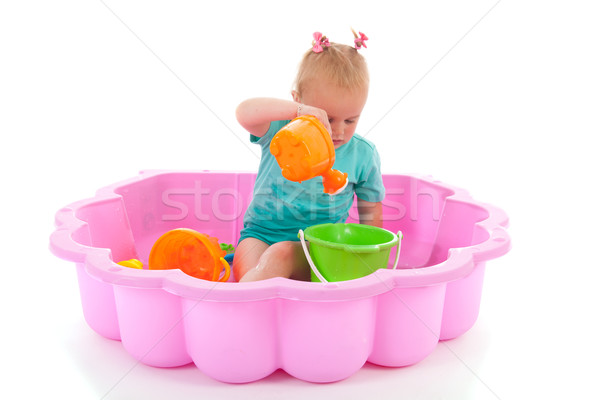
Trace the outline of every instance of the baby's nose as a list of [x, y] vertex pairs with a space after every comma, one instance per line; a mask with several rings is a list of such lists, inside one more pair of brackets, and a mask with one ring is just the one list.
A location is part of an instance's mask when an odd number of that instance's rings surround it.
[[338, 139], [343, 136], [343, 127], [337, 124], [331, 126], [332, 132], [332, 136], [334, 139]]

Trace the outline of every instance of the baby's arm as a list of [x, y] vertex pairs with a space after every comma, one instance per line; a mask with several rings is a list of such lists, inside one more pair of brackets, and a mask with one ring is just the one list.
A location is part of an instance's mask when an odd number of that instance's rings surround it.
[[239, 123], [251, 134], [258, 137], [262, 137], [268, 130], [271, 122], [281, 120], [290, 120], [298, 116], [307, 114], [316, 116], [326, 127], [330, 131], [327, 114], [324, 110], [299, 103], [294, 101], [272, 98], [254, 98], [243, 101], [237, 108], [236, 113], [236, 117]]
[[239, 123], [251, 134], [258, 137], [262, 137], [266, 133], [269, 128], [271, 121], [286, 120], [292, 119], [296, 117], [299, 104], [292, 101], [270, 98], [254, 98], [243, 101], [237, 108], [236, 116]]
[[357, 197], [357, 205], [359, 216], [360, 223], [374, 226], [378, 227], [382, 227], [382, 202], [371, 202], [361, 199]]

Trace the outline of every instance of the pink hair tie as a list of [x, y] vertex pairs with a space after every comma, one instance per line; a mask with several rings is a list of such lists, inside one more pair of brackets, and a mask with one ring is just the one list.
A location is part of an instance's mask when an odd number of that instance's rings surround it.
[[313, 52], [318, 53], [322, 52], [323, 50], [323, 46], [328, 47], [330, 46], [329, 39], [320, 32], [314, 32], [313, 35], [314, 40], [313, 43], [313, 49], [312, 47]]
[[369, 38], [363, 33], [359, 31], [359, 35], [352, 29], [355, 39], [354, 38], [355, 48], [357, 50], [363, 47], [367, 48], [365, 41]]

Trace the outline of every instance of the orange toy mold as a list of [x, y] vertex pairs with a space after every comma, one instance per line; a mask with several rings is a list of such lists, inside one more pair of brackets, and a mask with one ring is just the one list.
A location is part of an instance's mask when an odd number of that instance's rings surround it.
[[[194, 277], [206, 280], [223, 282], [228, 280], [230, 273], [230, 266], [224, 259], [226, 252], [221, 249], [217, 239], [191, 229], [182, 228], [171, 230], [162, 235], [156, 242], [152, 248], [149, 257], [149, 270], [181, 269], [185, 273]], [[219, 276], [224, 268], [225, 274], [219, 279]]]

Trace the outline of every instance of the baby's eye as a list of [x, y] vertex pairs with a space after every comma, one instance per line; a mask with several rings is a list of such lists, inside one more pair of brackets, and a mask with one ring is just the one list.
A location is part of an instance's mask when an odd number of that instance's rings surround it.
[[353, 120], [345, 120], [346, 125], [347, 124], [351, 124], [355, 123], [355, 120], [351, 119]]

